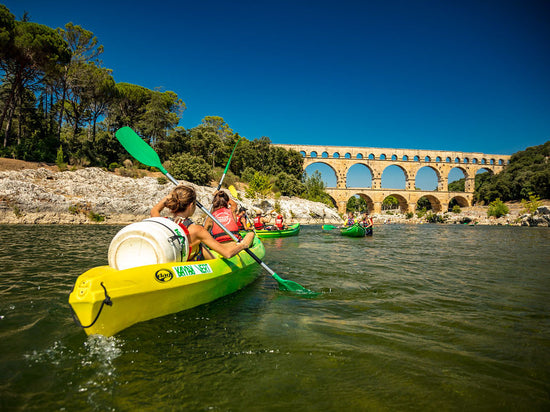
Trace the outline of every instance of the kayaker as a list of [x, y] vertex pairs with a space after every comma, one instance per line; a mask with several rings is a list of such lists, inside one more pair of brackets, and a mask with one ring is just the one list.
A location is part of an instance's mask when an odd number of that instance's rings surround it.
[[286, 227], [283, 222], [284, 220], [282, 214], [279, 213], [276, 218], [275, 221], [276, 230], [284, 230]]
[[353, 226], [356, 222], [355, 218], [354, 217], [353, 212], [349, 212], [348, 215], [347, 219], [344, 224], [345, 227], [349, 227]]
[[151, 210], [151, 217], [161, 217], [161, 211], [165, 208], [169, 209], [173, 216], [173, 220], [182, 228], [188, 237], [190, 252], [188, 256], [188, 261], [197, 260], [210, 259], [214, 257], [207, 248], [209, 248], [217, 252], [225, 258], [230, 258], [246, 248], [250, 247], [254, 237], [254, 232], [248, 233], [240, 243], [232, 242], [220, 243], [202, 226], [194, 223], [190, 218], [194, 213], [196, 208], [196, 194], [194, 189], [188, 186], [180, 185], [175, 188], [155, 206]]
[[250, 226], [248, 222], [247, 213], [246, 215], [246, 210], [244, 207], [240, 207], [240, 208], [237, 214], [237, 225], [240, 231], [242, 231], [249, 230]]
[[360, 223], [366, 230], [366, 236], [372, 236], [373, 232], [373, 221], [372, 217], [370, 217], [368, 213], [364, 213], [363, 218], [363, 219]]
[[253, 221], [255, 230], [263, 230], [267, 229], [265, 224], [270, 222], [271, 218], [269, 217], [265, 217], [262, 215], [262, 211], [256, 211], [256, 216]]
[[[236, 202], [229, 198], [228, 194], [223, 191], [219, 191], [214, 194], [212, 214], [224, 227], [228, 229], [240, 240], [242, 239], [239, 232], [239, 228], [237, 222], [237, 218], [236, 214], [237, 206]], [[204, 226], [212, 235], [216, 240], [223, 243], [224, 242], [232, 241], [232, 239], [218, 224], [214, 223], [210, 217], [208, 217], [205, 222]]]

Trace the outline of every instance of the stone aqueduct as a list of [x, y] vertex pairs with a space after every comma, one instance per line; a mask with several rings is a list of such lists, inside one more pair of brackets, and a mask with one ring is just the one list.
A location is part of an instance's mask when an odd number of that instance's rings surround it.
[[[335, 188], [326, 188], [327, 193], [332, 197], [340, 213], [345, 213], [347, 200], [354, 195], [360, 195], [366, 202], [371, 213], [381, 213], [383, 200], [390, 195], [397, 199], [402, 212], [415, 211], [418, 200], [423, 197], [427, 198], [436, 212], [447, 210], [448, 205], [453, 199], [462, 207], [472, 206], [476, 172], [483, 169], [495, 174], [501, 172], [509, 161], [510, 156], [479, 153], [427, 150], [326, 146], [283, 144], [275, 144], [275, 146], [300, 152], [304, 158], [304, 171], [310, 164], [323, 163], [332, 168], [336, 175], [337, 183]], [[359, 163], [368, 168], [372, 176], [372, 186], [368, 188], [355, 188], [347, 187], [347, 175], [350, 168]], [[399, 167], [405, 175], [405, 189], [391, 189], [380, 187], [383, 170], [392, 165]], [[435, 171], [438, 183], [435, 191], [415, 190], [415, 180], [417, 172], [424, 167], [429, 167]], [[448, 178], [450, 171], [455, 168], [461, 169], [465, 178], [465, 192], [449, 192], [448, 187]]]

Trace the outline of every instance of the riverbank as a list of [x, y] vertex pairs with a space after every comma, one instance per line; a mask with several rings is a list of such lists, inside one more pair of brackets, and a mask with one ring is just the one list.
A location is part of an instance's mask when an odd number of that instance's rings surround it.
[[[146, 172], [144, 177], [135, 178], [123, 176], [97, 168], [88, 168], [62, 172], [54, 165], [27, 162], [11, 159], [0, 159], [0, 224], [127, 224], [147, 218], [152, 207], [172, 189], [173, 185], [165, 180], [161, 173]], [[256, 211], [268, 212], [276, 208], [280, 210], [287, 222], [306, 224], [340, 224], [343, 220], [334, 207], [330, 208], [323, 204], [302, 199], [288, 197], [257, 199], [248, 199], [239, 191], [240, 203], [252, 214]], [[479, 206], [463, 208], [460, 213], [438, 213], [442, 224], [550, 226], [550, 202], [546, 201], [544, 206], [534, 216], [523, 214], [520, 202], [507, 203], [511, 213], [498, 219], [487, 216], [487, 207]], [[427, 223], [429, 215], [420, 217], [416, 213], [411, 217], [396, 211], [387, 211], [373, 216], [376, 225], [396, 223], [417, 224]], [[205, 205], [209, 205], [215, 188], [191, 185], [195, 187], [199, 201]], [[205, 216], [198, 209], [193, 218], [200, 223]]]

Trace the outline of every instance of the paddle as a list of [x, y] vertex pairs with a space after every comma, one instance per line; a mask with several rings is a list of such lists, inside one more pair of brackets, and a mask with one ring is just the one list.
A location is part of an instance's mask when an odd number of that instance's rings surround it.
[[[233, 197], [238, 200], [238, 194], [234, 186], [232, 185], [231, 184], [228, 188]], [[248, 215], [245, 211], [245, 216], [248, 223], [256, 235], [256, 231], [253, 224], [249, 219]], [[239, 202], [239, 206], [242, 207], [242, 206]]]
[[[122, 145], [135, 159], [144, 164], [151, 167], [156, 167], [173, 183], [178, 186], [179, 182], [172, 176], [168, 172], [162, 165], [158, 155], [151, 146], [150, 146], [129, 127], [122, 127], [116, 133], [116, 137]], [[295, 282], [283, 279], [273, 271], [260, 259], [251, 251], [248, 248], [244, 250], [265, 270], [277, 281], [281, 290], [289, 291], [307, 294], [318, 294], [315, 292], [311, 291]], [[225, 227], [197, 200], [196, 205], [209, 217], [225, 231], [234, 241], [238, 242], [238, 238]]]
[[242, 138], [243, 137], [239, 137], [239, 138], [234, 146], [229, 159], [227, 163], [224, 171], [217, 188], [215, 192], [219, 191], [222, 185], [222, 183], [228, 170], [233, 155], [238, 144]]

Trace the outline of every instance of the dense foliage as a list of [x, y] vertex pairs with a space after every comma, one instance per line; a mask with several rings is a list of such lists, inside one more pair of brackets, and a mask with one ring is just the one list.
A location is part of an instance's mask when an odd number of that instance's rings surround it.
[[542, 145], [527, 148], [526, 150], [518, 152], [511, 156], [510, 162], [502, 172], [496, 175], [492, 175], [488, 173], [477, 176], [476, 181], [475, 198], [477, 202], [483, 202], [487, 204], [496, 200], [506, 201], [528, 199], [532, 194], [544, 199], [550, 199], [550, 140]]
[[[103, 67], [100, 57], [104, 49], [92, 32], [69, 22], [64, 28], [52, 29], [44, 25], [29, 22], [27, 16], [18, 22], [4, 5], [0, 5], [0, 128], [2, 135], [0, 142], [0, 156], [32, 161], [56, 162], [62, 168], [72, 165], [90, 165], [107, 167], [122, 164], [129, 156], [114, 137], [114, 132], [124, 126], [130, 126], [151, 145], [155, 148], [161, 159], [170, 159], [169, 167], [175, 177], [199, 184], [208, 184], [214, 176], [214, 171], [225, 166], [231, 152], [239, 137], [220, 116], [208, 116], [196, 127], [189, 129], [177, 126], [187, 105], [172, 91], [151, 90], [138, 85], [114, 81], [110, 69]], [[250, 141], [243, 137], [236, 150], [229, 168], [231, 175], [250, 181], [258, 172], [270, 181], [269, 186], [284, 195], [295, 196], [306, 191], [302, 157], [299, 153], [272, 146], [269, 138], [263, 137]]]

